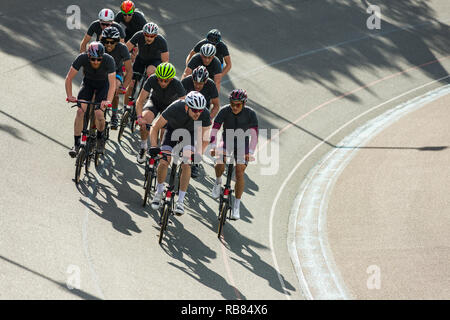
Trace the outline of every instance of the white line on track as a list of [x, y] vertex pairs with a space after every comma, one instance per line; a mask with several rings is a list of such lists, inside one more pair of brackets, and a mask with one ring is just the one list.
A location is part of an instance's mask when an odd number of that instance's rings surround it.
[[[433, 21], [396, 29], [378, 33], [379, 34], [354, 38], [328, 46], [311, 50], [266, 64], [254, 69], [243, 75], [234, 77], [228, 80], [222, 81], [222, 85], [232, 81], [233, 80], [245, 79], [257, 73], [261, 72], [268, 67], [291, 61], [299, 58], [315, 54], [332, 49], [372, 38], [381, 37], [393, 33], [413, 29], [435, 23]], [[449, 55], [421, 65], [412, 67], [408, 69], [388, 76], [356, 89], [327, 101], [305, 114], [296, 119], [293, 123], [286, 126], [280, 130], [276, 137], [291, 127], [296, 123], [302, 120], [314, 112], [331, 103], [363, 89], [413, 70], [447, 59]], [[290, 300], [289, 295], [285, 289], [286, 287], [280, 273], [278, 263], [275, 255], [273, 243], [273, 221], [275, 204], [278, 200], [280, 192], [278, 192], [271, 210], [269, 226], [269, 242], [275, 269], [279, 280], [282, 287], [283, 293], [288, 300]], [[223, 248], [222, 249], [224, 263], [228, 264], [228, 256], [222, 243]], [[227, 269], [228, 277], [231, 283], [235, 283], [231, 271]], [[267, 142], [256, 149], [259, 150], [267, 146], [274, 137], [270, 138]], [[445, 22], [450, 21], [450, 19], [445, 19], [440, 21]], [[293, 261], [295, 269], [296, 261]], [[291, 173], [287, 179], [289, 180], [291, 176]], [[286, 187], [282, 184], [282, 188]]]
[[[326, 211], [330, 192], [339, 175], [351, 159], [357, 150], [357, 146], [364, 144], [387, 126], [406, 114], [419, 108], [425, 104], [450, 92], [450, 85], [446, 85], [398, 106], [388, 111], [359, 128], [343, 140], [339, 145], [350, 145], [356, 148], [336, 148], [329, 152], [310, 172], [302, 184], [292, 207], [289, 220], [288, 247], [300, 285], [307, 299], [353, 299], [352, 295], [346, 287], [335, 264], [328, 242], [326, 234]], [[281, 191], [297, 169], [315, 150], [348, 125], [366, 114], [386, 104], [427, 86], [450, 77], [448, 76], [432, 81], [396, 96], [372, 108], [352, 119], [338, 129], [313, 148], [304, 158], [300, 160], [283, 183]], [[300, 212], [301, 220], [297, 221]], [[303, 261], [302, 263], [299, 258], [300, 254]], [[296, 248], [298, 242], [300, 249]]]

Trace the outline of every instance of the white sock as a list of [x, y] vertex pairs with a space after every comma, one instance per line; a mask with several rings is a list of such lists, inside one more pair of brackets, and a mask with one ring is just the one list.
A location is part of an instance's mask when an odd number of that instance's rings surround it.
[[157, 187], [157, 188], [156, 192], [159, 193], [163, 193], [164, 189], [164, 184], [159, 184], [158, 182]]
[[149, 149], [148, 148], [147, 141], [147, 139], [143, 140], [141, 142], [141, 148], [145, 150]]
[[178, 201], [179, 203], [183, 203], [184, 201], [184, 199], [186, 192], [180, 190], [179, 192]]
[[216, 184], [222, 184], [222, 177], [216, 177]]
[[235, 198], [234, 205], [235, 208], [239, 208], [240, 206], [240, 199]]

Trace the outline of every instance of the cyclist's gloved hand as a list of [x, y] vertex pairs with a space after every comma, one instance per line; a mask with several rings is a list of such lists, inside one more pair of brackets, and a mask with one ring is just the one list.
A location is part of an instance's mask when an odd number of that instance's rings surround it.
[[151, 157], [154, 157], [158, 155], [161, 151], [159, 147], [152, 147], [149, 149], [149, 153]]

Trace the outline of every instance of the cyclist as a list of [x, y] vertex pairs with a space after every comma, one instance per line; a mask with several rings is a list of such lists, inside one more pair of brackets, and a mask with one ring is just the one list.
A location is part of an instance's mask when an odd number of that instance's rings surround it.
[[[210, 142], [213, 148], [217, 146], [216, 137], [218, 130], [224, 125], [222, 140], [217, 149], [219, 155], [229, 155], [233, 152], [236, 163], [235, 172], [236, 179], [235, 190], [235, 198], [234, 205], [232, 209], [232, 219], [237, 221], [240, 217], [239, 211], [241, 198], [244, 190], [245, 182], [244, 175], [248, 162], [254, 160], [253, 154], [257, 144], [258, 136], [258, 120], [255, 111], [246, 105], [247, 99], [247, 94], [245, 90], [241, 89], [234, 89], [229, 96], [230, 104], [222, 107], [214, 120], [213, 129], [212, 127]], [[220, 195], [222, 180], [222, 175], [225, 169], [225, 156], [219, 161], [215, 164], [216, 181], [212, 189], [212, 197], [217, 199]], [[217, 152], [213, 149], [211, 153], [214, 156]], [[242, 128], [241, 134], [235, 132]]]
[[215, 82], [218, 92], [220, 92], [221, 73], [222, 71], [220, 60], [215, 56], [216, 52], [216, 49], [214, 45], [208, 43], [201, 46], [199, 53], [193, 55], [183, 73], [182, 80], [192, 73], [193, 69], [201, 65], [205, 66], [209, 73], [209, 77]]
[[155, 74], [150, 76], [146, 81], [136, 103], [136, 112], [138, 120], [138, 123], [141, 127], [141, 147], [137, 159], [137, 163], [144, 163], [145, 159], [145, 154], [148, 148], [147, 142], [148, 136], [148, 131], [146, 127], [146, 123], [150, 125], [159, 113], [164, 111], [172, 102], [178, 99], [184, 99], [186, 93], [180, 81], [175, 77], [176, 73], [176, 68], [170, 63], [166, 62], [158, 65], [155, 71]]
[[[116, 67], [116, 92], [112, 104], [111, 129], [117, 129], [118, 123], [118, 119], [117, 115], [119, 98], [119, 91], [123, 91], [123, 87], [127, 87], [132, 79], [132, 67], [130, 54], [125, 44], [120, 42], [120, 35], [118, 29], [115, 27], [108, 27], [103, 30], [101, 41], [106, 48], [106, 52], [114, 58]], [[124, 65], [126, 73], [125, 81], [124, 79], [123, 68]]]
[[[159, 27], [155, 23], [151, 22], [146, 24], [145, 24], [142, 30], [134, 34], [133, 36], [126, 44], [130, 52], [137, 46], [139, 51], [133, 65], [133, 72], [135, 72], [149, 76], [155, 72], [157, 66], [162, 62], [169, 62], [169, 54], [167, 41], [164, 37], [158, 34]], [[135, 83], [134, 79], [128, 87], [126, 95], [124, 99], [124, 104], [127, 105]]]
[[[89, 44], [87, 52], [78, 55], [69, 70], [65, 80], [65, 86], [68, 102], [76, 102], [77, 99], [91, 101], [95, 93], [95, 102], [101, 102], [100, 110], [95, 110], [95, 123], [97, 130], [97, 151], [103, 154], [105, 141], [104, 142], [103, 132], [105, 128], [105, 123], [104, 112], [106, 107], [111, 104], [115, 92], [116, 78], [114, 58], [107, 54], [103, 45], [99, 42], [93, 42]], [[79, 151], [81, 134], [83, 126], [84, 116], [87, 106], [86, 104], [81, 104], [81, 108], [78, 108], [74, 125], [74, 137], [75, 143], [73, 148], [69, 151], [69, 155], [74, 158]], [[77, 98], [72, 95], [72, 80], [83, 66], [84, 76], [81, 87]]]
[[[190, 161], [195, 152], [203, 153], [209, 141], [202, 141], [201, 145], [196, 147], [196, 139], [203, 139], [204, 135], [207, 134], [211, 123], [209, 111], [205, 109], [206, 105], [206, 100], [202, 94], [196, 91], [190, 91], [184, 100], [178, 100], [172, 103], [161, 115], [152, 127], [150, 132], [151, 146], [149, 153], [154, 158], [160, 151], [170, 155], [173, 149], [180, 143], [183, 151], [183, 158], [179, 195], [175, 210], [175, 214], [180, 215], [184, 214], [184, 199], [189, 183], [191, 172]], [[164, 182], [166, 178], [168, 166], [170, 162], [170, 157], [166, 160], [162, 159], [159, 163], [157, 173], [157, 188], [151, 205], [154, 210], [159, 209], [164, 189]], [[157, 136], [160, 129], [167, 124], [167, 126], [161, 148], [157, 147]], [[180, 132], [185, 135], [182, 139], [178, 139]]]
[[80, 44], [80, 53], [85, 53], [87, 45], [91, 39], [94, 33], [96, 34], [96, 41], [100, 41], [101, 34], [104, 29], [110, 26], [114, 26], [119, 30], [120, 34], [121, 42], [124, 42], [125, 33], [122, 28], [118, 23], [114, 22], [114, 12], [110, 9], [105, 8], [100, 11], [98, 15], [98, 20], [92, 22]]
[[[228, 49], [227, 45], [221, 40], [221, 35], [220, 31], [216, 29], [212, 29], [207, 33], [206, 38], [199, 41], [189, 53], [186, 59], [186, 67], [188, 63], [192, 56], [200, 51], [201, 46], [207, 43], [213, 44], [216, 48], [216, 56], [220, 61], [222, 68], [222, 77], [224, 77], [230, 70], [232, 66], [231, 59]], [[225, 62], [225, 67], [223, 66]]]
[[[220, 106], [219, 98], [217, 89], [214, 82], [208, 78], [209, 74], [205, 66], [199, 66], [193, 70], [192, 74], [182, 80], [182, 83], [186, 91], [187, 92], [194, 91], [198, 91], [204, 95], [207, 101], [206, 108], [210, 111], [210, 115], [211, 121], [213, 120], [219, 110]], [[198, 164], [194, 164], [191, 169], [191, 178], [197, 178], [199, 174]], [[211, 110], [210, 106], [211, 102], [213, 106]]]
[[125, 42], [131, 39], [132, 36], [137, 32], [143, 29], [144, 26], [147, 22], [145, 17], [143, 13], [136, 10], [134, 3], [128, 0], [127, 1], [123, 1], [120, 7], [120, 12], [116, 16], [114, 20], [115, 22], [123, 24], [125, 27]]

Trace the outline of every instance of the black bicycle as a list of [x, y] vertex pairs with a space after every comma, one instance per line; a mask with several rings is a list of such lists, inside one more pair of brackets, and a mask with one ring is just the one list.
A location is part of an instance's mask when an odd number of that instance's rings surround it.
[[[181, 166], [178, 164], [178, 160], [182, 157], [178, 157], [178, 159], [173, 159], [171, 166], [171, 172], [170, 174], [169, 183], [166, 187], [163, 193], [161, 210], [159, 244], [161, 244], [163, 238], [164, 232], [167, 228], [169, 221], [170, 216], [174, 216], [175, 200], [175, 195], [179, 193], [180, 181], [181, 170]], [[163, 153], [159, 158], [167, 161], [167, 155]]]
[[[155, 157], [148, 157], [145, 163], [144, 185], [143, 187], [145, 191], [144, 194], [143, 203], [143, 207], [145, 207], [151, 191], [155, 191], [157, 180], [157, 167], [159, 162], [159, 158]], [[162, 155], [162, 153], [159, 154]]]
[[[84, 119], [79, 151], [76, 158], [75, 169], [75, 183], [78, 184], [80, 180], [82, 166], [85, 166], [85, 173], [89, 172], [90, 163], [93, 158], [96, 168], [99, 164], [100, 154], [96, 149], [97, 137], [95, 122], [95, 115], [94, 111], [100, 109], [101, 103], [81, 100], [77, 100], [75, 104], [70, 107], [72, 108], [76, 106], [81, 108], [81, 103], [87, 104], [87, 109], [84, 115]], [[109, 138], [109, 123], [105, 120], [104, 138], [106, 142]]]
[[135, 103], [144, 85], [146, 78], [143, 74], [137, 72], [133, 72], [133, 79], [135, 82], [132, 92], [131, 96], [129, 96], [129, 101], [127, 106], [126, 106], [122, 117], [120, 123], [118, 135], [118, 142], [120, 143], [123, 134], [126, 127], [129, 126], [132, 133], [133, 133], [136, 127], [137, 116]]
[[227, 164], [227, 177], [226, 182], [223, 188], [222, 187], [219, 203], [219, 214], [218, 218], [219, 222], [218, 229], [218, 239], [223, 235], [223, 228], [226, 222], [226, 219], [230, 219], [231, 215], [231, 201], [232, 195], [234, 190], [231, 189], [231, 181], [233, 172], [234, 164], [234, 159], [231, 162]]

